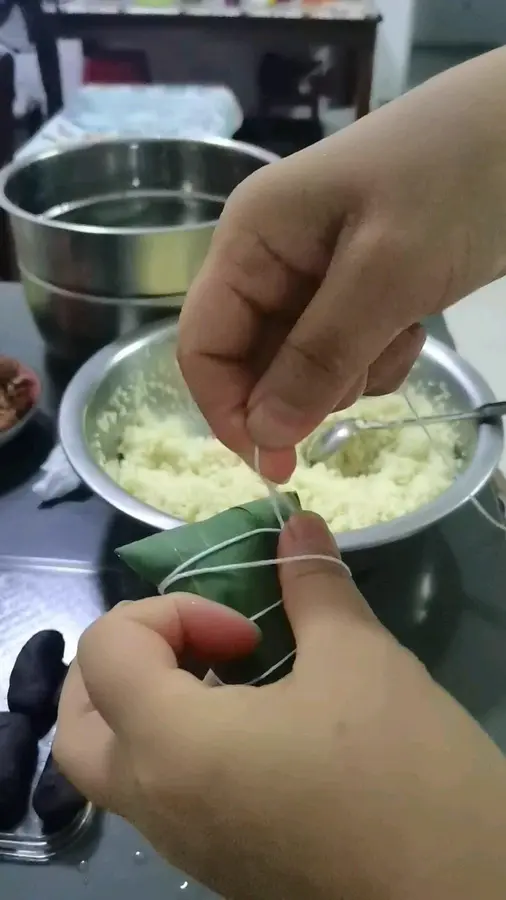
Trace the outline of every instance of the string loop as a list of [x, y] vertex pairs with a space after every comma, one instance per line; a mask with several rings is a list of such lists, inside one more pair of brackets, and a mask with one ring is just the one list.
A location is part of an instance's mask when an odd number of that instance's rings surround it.
[[[260, 467], [260, 451], [256, 446], [254, 456], [254, 468], [256, 473], [266, 487], [280, 528], [258, 528], [233, 537], [223, 541], [214, 546], [206, 548], [180, 564], [158, 584], [158, 593], [163, 594], [177, 582], [199, 575], [207, 575], [272, 566], [308, 561], [322, 561], [336, 564], [342, 568], [351, 579], [352, 575], [348, 566], [339, 557], [323, 554], [311, 554], [261, 560], [256, 560], [210, 566], [199, 568], [196, 564], [216, 553], [236, 544], [262, 534], [280, 534], [285, 524], [282, 514], [279, 494], [274, 484], [262, 475]], [[252, 622], [259, 618], [272, 608], [268, 607], [251, 617]], [[283, 502], [290, 500], [283, 496]]]
[[[401, 392], [408, 407], [417, 422], [424, 432], [430, 444], [446, 465], [448, 464], [446, 459], [435, 443], [431, 435], [427, 426], [420, 417], [417, 410], [408, 394], [407, 389], [403, 388]], [[504, 534], [506, 534], [506, 526], [492, 516], [475, 497], [471, 497], [470, 502], [484, 519]]]

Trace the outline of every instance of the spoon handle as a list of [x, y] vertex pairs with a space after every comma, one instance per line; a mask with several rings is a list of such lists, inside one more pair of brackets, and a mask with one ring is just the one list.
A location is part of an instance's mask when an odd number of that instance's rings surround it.
[[480, 422], [485, 422], [497, 419], [506, 414], [506, 402], [492, 402], [471, 410], [452, 413], [442, 413], [431, 416], [424, 417], [420, 417], [423, 424], [428, 424], [440, 422], [445, 422], [473, 420]]
[[496, 419], [506, 415], [506, 401], [498, 401], [486, 404], [485, 404], [477, 409], [478, 417], [480, 421], [486, 421]]
[[479, 422], [485, 422], [496, 419], [506, 415], [506, 402], [492, 402], [471, 410], [452, 413], [441, 413], [428, 416], [413, 417], [390, 422], [367, 423], [359, 430], [379, 430], [396, 428], [419, 424], [423, 426], [445, 422], [450, 422], [471, 420], [475, 420]]

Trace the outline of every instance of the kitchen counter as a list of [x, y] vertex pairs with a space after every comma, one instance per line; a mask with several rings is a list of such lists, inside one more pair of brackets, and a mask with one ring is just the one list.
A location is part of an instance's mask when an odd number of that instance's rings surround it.
[[[373, 607], [391, 630], [420, 656], [434, 676], [487, 727], [506, 751], [506, 712], [503, 705], [506, 694], [506, 550], [505, 540], [469, 507], [445, 521], [444, 525], [403, 543], [403, 550], [383, 548], [376, 563], [356, 574], [358, 584]], [[0, 351], [15, 355], [45, 374], [43, 409], [34, 423], [14, 442], [0, 452], [0, 575], [14, 557], [50, 564], [53, 578], [58, 579], [58, 566], [73, 561], [112, 574], [98, 600], [103, 610], [131, 593], [117, 567], [111, 548], [138, 536], [135, 525], [114, 512], [98, 498], [82, 491], [60, 503], [41, 505], [30, 487], [54, 439], [54, 412], [67, 374], [47, 365], [40, 340], [28, 312], [19, 285], [0, 285]], [[124, 900], [145, 896], [146, 900], [166, 900], [183, 894], [193, 900], [211, 900], [213, 895], [159, 859], [133, 828], [114, 816], [106, 815], [80, 845], [47, 865], [1, 863], [1, 900], [108, 900], [119, 892]], [[71, 588], [66, 599], [63, 575], [57, 596], [47, 590], [37, 614], [52, 624], [57, 613], [73, 620], [75, 633], [70, 637], [73, 642], [87, 622], [77, 594]], [[0, 632], [22, 611], [0, 591]], [[491, 511], [498, 512], [490, 489], [481, 498]], [[449, 337], [440, 319], [432, 327], [438, 336]]]

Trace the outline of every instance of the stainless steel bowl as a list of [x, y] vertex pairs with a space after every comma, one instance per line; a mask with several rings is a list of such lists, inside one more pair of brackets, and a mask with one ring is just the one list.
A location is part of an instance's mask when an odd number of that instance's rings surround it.
[[[100, 449], [108, 457], [114, 455], [125, 423], [135, 407], [135, 401], [141, 378], [143, 394], [155, 413], [180, 411], [196, 432], [207, 433], [207, 427], [189, 394], [176, 364], [177, 325], [164, 324], [145, 329], [134, 337], [117, 342], [99, 352], [82, 367], [68, 387], [61, 405], [59, 424], [62, 445], [75, 471], [88, 486], [118, 510], [155, 529], [166, 530], [181, 524], [178, 520], [139, 501], [124, 491], [105, 474], [96, 461]], [[458, 434], [468, 461], [450, 487], [436, 499], [410, 514], [375, 526], [342, 533], [338, 537], [341, 551], [348, 552], [375, 547], [406, 538], [432, 525], [463, 505], [489, 481], [500, 460], [503, 446], [502, 424], [469, 424]], [[496, 399], [489, 387], [474, 369], [446, 345], [432, 338], [428, 338], [412, 378], [416, 384], [422, 384], [429, 395], [440, 396], [442, 385], [448, 395], [448, 406], [459, 409], [469, 409]], [[97, 423], [106, 411], [111, 411], [111, 421], [106, 432], [100, 430]]]
[[0, 205], [8, 212], [13, 230], [18, 261], [27, 297], [42, 333], [52, 350], [60, 356], [80, 360], [115, 338], [161, 316], [172, 307], [180, 307], [182, 299], [205, 258], [216, 223], [228, 197], [241, 181], [277, 156], [254, 146], [223, 139], [196, 139], [169, 139], [109, 140], [50, 149], [31, 158], [23, 158], [4, 169], [0, 177]]

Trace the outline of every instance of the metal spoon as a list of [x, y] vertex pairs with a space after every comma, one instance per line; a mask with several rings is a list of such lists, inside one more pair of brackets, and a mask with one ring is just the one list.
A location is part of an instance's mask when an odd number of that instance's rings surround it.
[[309, 465], [322, 462], [339, 451], [353, 437], [365, 431], [387, 430], [416, 425], [424, 426], [444, 422], [456, 422], [470, 420], [474, 420], [480, 423], [495, 420], [506, 414], [506, 401], [486, 404], [475, 409], [463, 412], [441, 413], [418, 418], [412, 417], [385, 422], [362, 422], [356, 419], [346, 419], [338, 421], [329, 429], [318, 435], [306, 451], [306, 459]]

